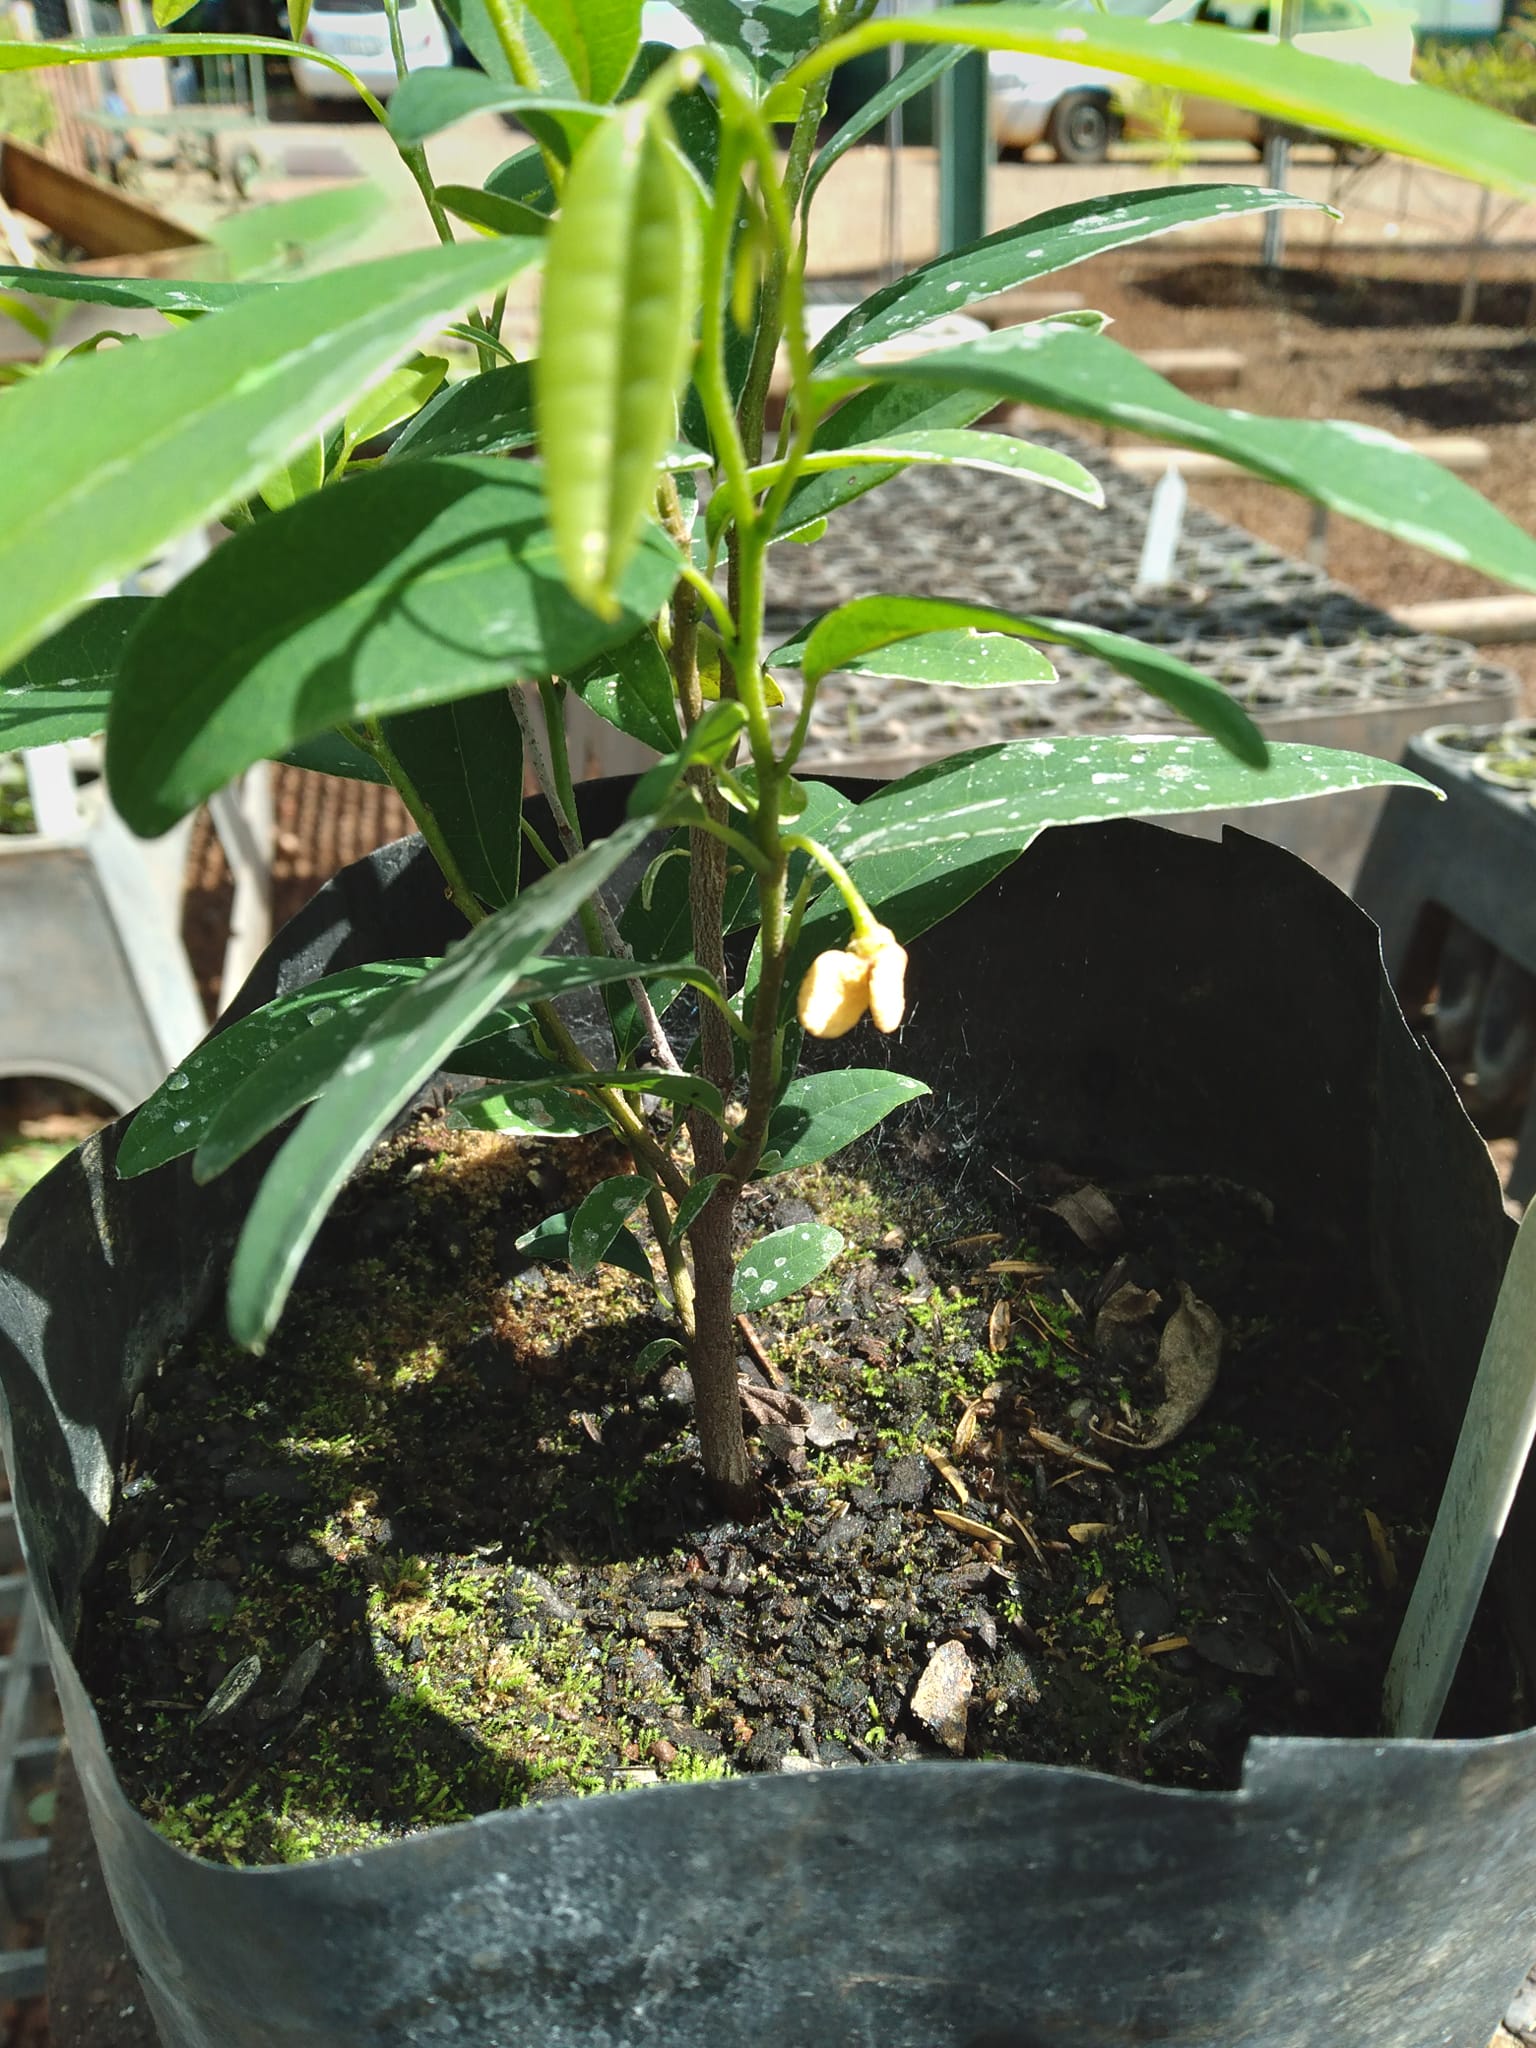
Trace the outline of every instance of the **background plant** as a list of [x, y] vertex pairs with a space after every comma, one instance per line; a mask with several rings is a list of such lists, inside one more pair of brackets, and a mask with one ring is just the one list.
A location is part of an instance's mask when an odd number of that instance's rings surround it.
[[1515, 13], [1497, 36], [1472, 42], [1429, 37], [1418, 49], [1414, 74], [1426, 83], [1528, 122], [1536, 115], [1536, 15], [1527, 6]]
[[[259, 1349], [335, 1193], [390, 1120], [439, 1067], [488, 1078], [454, 1115], [501, 1131], [614, 1131], [634, 1163], [523, 1241], [584, 1271], [611, 1260], [667, 1287], [691, 1359], [705, 1468], [726, 1503], [754, 1497], [736, 1387], [734, 1314], [807, 1283], [840, 1248], [835, 1231], [796, 1225], [733, 1255], [735, 1212], [748, 1181], [823, 1158], [922, 1090], [883, 1065], [800, 1074], [800, 1036], [900, 1021], [905, 943], [967, 899], [1053, 822], [1219, 808], [1409, 778], [1381, 761], [1264, 743], [1239, 706], [1169, 653], [1074, 620], [1009, 615], [904, 591], [856, 599], [776, 649], [762, 633], [773, 551], [916, 461], [975, 465], [1098, 503], [1097, 481], [1061, 452], [973, 424], [1009, 398], [1211, 450], [1353, 516], [1535, 589], [1536, 545], [1455, 478], [1368, 429], [1226, 412], [1186, 397], [1112, 342], [1096, 313], [1041, 321], [894, 365], [865, 352], [931, 319], [1099, 252], [1201, 220], [1306, 203], [1251, 187], [1182, 185], [1043, 213], [878, 290], [811, 348], [801, 289], [808, 213], [824, 175], [854, 140], [968, 47], [1058, 51], [1532, 192], [1536, 153], [1524, 131], [1479, 109], [1246, 37], [1002, 3], [876, 22], [868, 0], [784, 0], [773, 9], [689, 0], [704, 48], [641, 48], [639, 0], [459, 0], [459, 24], [487, 71], [404, 78], [386, 116], [443, 246], [291, 285], [161, 283], [0, 272], [3, 287], [165, 311], [176, 332], [66, 361], [0, 405], [0, 736], [19, 746], [107, 728], [110, 788], [130, 824], [154, 834], [265, 755], [395, 784], [422, 830], [469, 930], [441, 961], [390, 961], [327, 978], [215, 1036], [139, 1112], [117, 1160], [131, 1174], [189, 1152], [197, 1178], [214, 1176], [305, 1107], [251, 1207], [230, 1273], [230, 1327]], [[1049, 645], [1072, 644], [1120, 666], [1207, 737], [998, 744], [934, 765], [857, 805], [796, 773], [821, 678], [843, 669], [969, 688], [1050, 678]], [[657, 751], [617, 832], [587, 844], [562, 732], [568, 694]], [[477, 189], [437, 185], [425, 150], [433, 134], [484, 106], [516, 113], [533, 139]], [[165, 598], [87, 600], [173, 535], [217, 515], [234, 537]], [[929, 50], [832, 137], [820, 133], [834, 66], [895, 39]], [[507, 284], [544, 266], [540, 356], [514, 361], [500, 333]], [[110, 57], [123, 43], [0, 48], [0, 69]], [[448, 323], [474, 345], [478, 373], [459, 383], [422, 343]], [[599, 990], [607, 1027], [578, 1043], [559, 998]], [[791, 375], [784, 428], [765, 433], [766, 396], [781, 347]], [[265, 51], [260, 38], [197, 37], [198, 51]], [[547, 826], [522, 811], [525, 768], [544, 790]], [[781, 715], [778, 676], [799, 674], [799, 711]], [[167, 32], [133, 48], [180, 55], [190, 40]], [[629, 1227], [644, 1212], [665, 1279]], [[548, 950], [573, 918], [586, 950]]]

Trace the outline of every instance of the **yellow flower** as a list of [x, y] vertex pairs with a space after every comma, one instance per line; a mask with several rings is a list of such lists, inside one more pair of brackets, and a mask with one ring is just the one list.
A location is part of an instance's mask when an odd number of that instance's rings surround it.
[[888, 928], [878, 926], [851, 939], [847, 950], [831, 950], [818, 955], [805, 975], [798, 992], [797, 1012], [801, 1025], [811, 1036], [834, 1039], [846, 1034], [868, 1012], [877, 1028], [889, 1034], [901, 1023], [904, 1007], [904, 983], [907, 955]]

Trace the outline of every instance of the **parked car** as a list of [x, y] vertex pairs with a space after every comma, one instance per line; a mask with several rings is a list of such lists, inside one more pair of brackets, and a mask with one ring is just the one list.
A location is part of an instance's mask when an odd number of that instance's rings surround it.
[[[377, 97], [386, 99], [397, 83], [387, 17], [378, 0], [316, 0], [300, 41], [344, 62]], [[447, 31], [430, 0], [401, 0], [399, 18], [408, 69], [448, 66], [453, 61]], [[352, 100], [356, 97], [346, 79], [322, 65], [296, 57], [291, 61], [295, 87], [306, 98]]]
[[[993, 134], [1000, 149], [1022, 151], [1043, 140], [1061, 162], [1101, 162], [1122, 126], [1134, 132], [1139, 127], [1136, 83], [1102, 68], [1013, 52], [998, 52], [989, 61]], [[1374, 14], [1355, 0], [1303, 0], [1295, 45], [1304, 51], [1363, 65], [1381, 76], [1405, 83], [1411, 77], [1414, 47], [1412, 23], [1406, 14]], [[1269, 125], [1253, 113], [1198, 94], [1180, 100], [1183, 131], [1194, 140], [1240, 139], [1262, 147]], [[1190, 18], [1246, 33], [1269, 34], [1273, 14], [1265, 0], [1199, 0]]]

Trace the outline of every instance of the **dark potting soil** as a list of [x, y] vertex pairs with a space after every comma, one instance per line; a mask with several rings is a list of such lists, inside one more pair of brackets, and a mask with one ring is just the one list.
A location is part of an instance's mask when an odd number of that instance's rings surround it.
[[[500, 1806], [663, 1781], [961, 1755], [1077, 1765], [1174, 1786], [1232, 1787], [1254, 1733], [1373, 1734], [1386, 1661], [1439, 1494], [1442, 1466], [1419, 1446], [1399, 1367], [1336, 1255], [1254, 1192], [1202, 1179], [1105, 1183], [949, 1147], [943, 1127], [912, 1116], [839, 1162], [747, 1193], [750, 1232], [817, 1218], [843, 1231], [847, 1248], [811, 1290], [753, 1315], [738, 1363], [769, 1506], [750, 1527], [721, 1521], [702, 1485], [682, 1357], [650, 1350], [669, 1325], [641, 1281], [607, 1266], [592, 1281], [526, 1263], [514, 1238], [624, 1163], [598, 1140], [534, 1146], [421, 1121], [383, 1148], [327, 1225], [267, 1357], [234, 1350], [213, 1320], [152, 1378], [135, 1405], [105, 1557], [87, 1599], [81, 1661], [129, 1795], [168, 1837], [210, 1859], [259, 1863], [344, 1851]], [[1459, 1732], [1494, 1732], [1519, 1720], [1514, 1665], [1490, 1626], [1460, 1692]]]

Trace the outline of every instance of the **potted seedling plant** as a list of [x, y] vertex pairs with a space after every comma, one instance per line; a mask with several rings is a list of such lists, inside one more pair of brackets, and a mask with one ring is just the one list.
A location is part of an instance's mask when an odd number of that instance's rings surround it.
[[[309, 1465], [271, 1420], [280, 1390], [327, 1355], [309, 1314], [286, 1352], [284, 1309], [340, 1246], [326, 1220], [382, 1140], [389, 1195], [515, 1138], [541, 1163], [495, 1197], [503, 1304], [558, 1284], [643, 1290], [633, 1427], [686, 1406], [691, 1563], [645, 1588], [625, 1699], [667, 1691], [648, 1641], [686, 1630], [689, 1573], [719, 1601], [804, 1598], [777, 1576], [785, 1514], [855, 1527], [877, 1468], [806, 1467], [846, 1439], [840, 1402], [800, 1396], [754, 1323], [827, 1279], [846, 1239], [793, 1182], [936, 1086], [934, 1045], [1034, 998], [978, 979], [977, 905], [1053, 959], [1074, 874], [1121, 861], [1078, 956], [1096, 959], [1121, 904], [1174, 957], [1211, 940], [1207, 850], [1113, 821], [1273, 802], [1413, 778], [1380, 760], [1266, 742], [1223, 690], [1169, 652], [1068, 618], [1009, 615], [922, 591], [869, 592], [774, 649], [762, 626], [776, 553], [914, 462], [1003, 470], [1039, 496], [1100, 494], [1075, 455], [975, 423], [1010, 400], [1207, 449], [1384, 530], [1536, 589], [1536, 545], [1460, 481], [1385, 436], [1333, 422], [1264, 420], [1188, 399], [1077, 313], [895, 360], [880, 344], [1092, 254], [1194, 223], [1309, 203], [1250, 186], [1182, 185], [1058, 208], [921, 266], [808, 343], [803, 265], [811, 203], [849, 145], [969, 48], [1065, 52], [1530, 193], [1536, 146], [1514, 123], [1250, 37], [1007, 4], [874, 21], [869, 4], [689, 0], [697, 46], [642, 46], [638, 0], [463, 0], [457, 18], [485, 73], [405, 73], [385, 115], [442, 246], [295, 282], [262, 286], [0, 272], [4, 289], [162, 310], [169, 332], [69, 360], [0, 399], [0, 708], [106, 739], [111, 797], [135, 830], [155, 835], [264, 757], [394, 784], [421, 834], [328, 892], [268, 961], [230, 1022], [17, 1219], [0, 1306], [18, 1498], [107, 1875], [166, 2042], [704, 2041], [1087, 2041], [1138, 1983], [1139, 2038], [1302, 2040], [1306, 1988], [1256, 2018], [1267, 1927], [1317, 1894], [1347, 1919], [1357, 1883], [1348, 1818], [1418, 1797], [1488, 1803], [1525, 1751], [1478, 1744], [1443, 1769], [1359, 1744], [1279, 1744], [1227, 1798], [999, 1762], [967, 1713], [989, 1619], [922, 1649], [916, 1720], [969, 1768], [791, 1769], [747, 1729], [696, 1751], [664, 1734], [616, 1778], [702, 1779], [619, 1800], [460, 1797], [421, 1738], [420, 1803], [388, 1846], [268, 1830], [292, 1869], [235, 1874], [186, 1855], [243, 1860], [206, 1799], [152, 1833], [117, 1788], [70, 1645], [86, 1597], [93, 1691], [136, 1629], [179, 1696], [127, 1698], [117, 1747], [172, 1715], [216, 1747], [236, 1806], [258, 1756], [326, 1755], [333, 1647], [250, 1648], [244, 1597], [267, 1538], [157, 1518], [200, 1464], [223, 1499], [282, 1503], [292, 1602], [369, 1553], [366, 1626], [390, 1673], [382, 1727], [442, 1730], [447, 1696], [429, 1699], [441, 1620], [386, 1646], [377, 1604], [414, 1613], [452, 1537], [408, 1543], [368, 1493], [359, 1415], [338, 1413]], [[985, 746], [868, 793], [831, 789], [801, 773], [822, 679], [849, 669], [967, 689], [1048, 679], [1055, 644], [1113, 663], [1169, 708], [1176, 734]], [[1214, 1380], [1215, 1312], [1185, 1287], [1163, 1305], [1163, 1396], [1030, 1437], [1074, 1485], [1174, 1442]], [[966, 1451], [1013, 1400], [1000, 1365], [957, 1394], [946, 1444], [884, 1444], [880, 1460], [983, 1579], [1031, 1528], [966, 1479]], [[459, 1694], [527, 1693], [531, 1634], [580, 1661], [589, 1642], [538, 1550], [500, 1543], [509, 1634], [493, 1644], [461, 1545], [454, 1571]], [[483, 108], [514, 114], [533, 138], [478, 189], [435, 182], [429, 140]], [[633, 784], [584, 803], [564, 740], [571, 698], [656, 752]], [[1371, 1940], [1417, 1941], [1444, 1886], [1405, 1904], [1402, 1843], [1376, 1852], [1377, 1912], [1329, 1981], [1349, 2002]], [[169, 30], [141, 40], [0, 46], [4, 68], [284, 46]], [[230, 537], [163, 598], [90, 600], [159, 544], [215, 518]], [[829, 139], [822, 118], [836, 65], [899, 39], [926, 52]], [[540, 351], [518, 362], [501, 339], [507, 287], [542, 268]], [[1079, 1243], [1115, 1237], [1103, 1191], [1038, 1185]], [[1411, 2011], [1485, 2015], [1424, 1942]], [[329, 1289], [399, 1294], [384, 1247], [399, 1207], [361, 1228], [375, 1261]], [[545, 1413], [504, 1330], [484, 1332], [478, 1368]], [[435, 1137], [399, 1121], [444, 1072], [457, 1077]], [[1135, 1692], [1145, 1632], [1104, 1623], [1123, 1689]], [[1229, 1937], [1221, 1914], [1278, 1855], [1287, 1867]], [[1128, 1958], [1107, 1993], [1085, 1984], [1107, 1924]], [[1025, 1063], [1008, 1085], [1044, 1129], [1050, 1084]], [[1145, 1286], [1108, 1274], [1115, 1321], [1146, 1322]], [[871, 1694], [849, 1762], [895, 1745]], [[902, 1271], [939, 1343], [955, 1302]], [[212, 1360], [197, 1320], [217, 1296], [236, 1347]], [[1150, 957], [1123, 1029], [1155, 1039]], [[1333, 1626], [1319, 1599], [1287, 1620], [1303, 1647]], [[548, 1731], [587, 1681], [524, 1706]], [[884, 1356], [865, 1347], [859, 1397], [885, 1399]], [[568, 1420], [596, 1446], [623, 1430], [579, 1406]], [[1114, 1538], [1085, 1511], [1057, 1554]], [[449, 379], [444, 329], [474, 351], [475, 374]], [[779, 358], [789, 375], [783, 427], [764, 428]], [[1053, 826], [1026, 863], [1015, 895], [982, 894]], [[1233, 853], [1224, 889], [1279, 872]], [[1340, 899], [1339, 958], [1370, 947]], [[1011, 1316], [992, 1309], [985, 1350], [1006, 1359]], [[1064, 1296], [1043, 1334], [1080, 1351]], [[1394, 1030], [1366, 961], [1371, 1033]], [[1506, 1925], [1491, 1950], [1507, 1977], [1522, 1932]], [[1207, 1976], [1196, 1949], [1227, 1942], [1231, 1967]], [[320, 1464], [361, 1458], [338, 1494]], [[1172, 1628], [1148, 1652], [1193, 1654]]]

